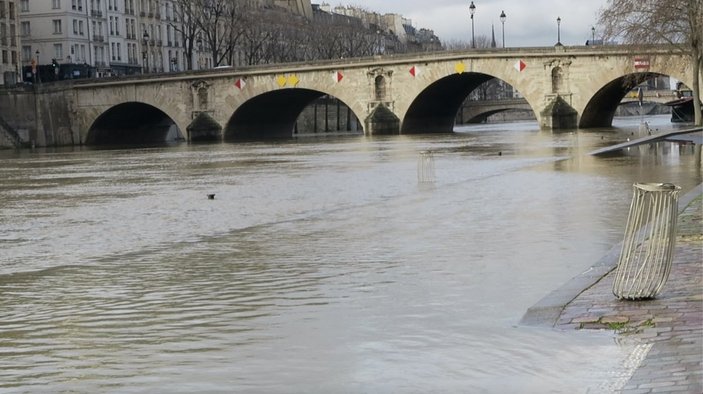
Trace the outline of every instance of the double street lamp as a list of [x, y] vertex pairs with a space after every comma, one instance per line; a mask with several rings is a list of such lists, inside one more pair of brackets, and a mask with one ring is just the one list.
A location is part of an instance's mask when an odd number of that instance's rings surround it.
[[505, 48], [505, 31], [504, 26], [505, 28], [506, 15], [503, 10], [502, 12], [501, 10], [500, 19], [500, 20], [502, 24], [502, 47]]
[[558, 16], [556, 22], [557, 20], [558, 32], [558, 39], [556, 45], [558, 46], [562, 45], [560, 41], [560, 28], [561, 18], [559, 17]]
[[476, 7], [473, 2], [472, 0], [469, 7], [470, 13], [471, 22], [472, 30], [472, 48], [473, 48], [477, 47], [475, 46], [474, 27], [474, 15]]

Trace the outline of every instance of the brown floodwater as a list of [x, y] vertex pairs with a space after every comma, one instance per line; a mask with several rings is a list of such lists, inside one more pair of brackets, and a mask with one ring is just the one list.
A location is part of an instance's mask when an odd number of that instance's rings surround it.
[[[565, 332], [517, 325], [525, 311], [544, 296], [596, 262], [622, 238], [633, 182], [673, 182], [686, 191], [701, 183], [700, 147], [667, 143], [632, 148], [622, 154], [603, 158], [587, 155], [590, 150], [624, 141], [637, 132], [637, 122], [625, 119], [618, 128], [557, 133], [539, 131], [532, 122], [460, 127], [453, 135], [311, 138], [274, 142], [191, 145], [96, 150], [87, 148], [0, 152], [0, 392], [245, 392], [250, 393], [311, 392], [606, 392], [632, 373], [628, 362], [637, 346], [618, 342], [610, 332]], [[665, 116], [648, 119], [653, 127], [671, 128]]]

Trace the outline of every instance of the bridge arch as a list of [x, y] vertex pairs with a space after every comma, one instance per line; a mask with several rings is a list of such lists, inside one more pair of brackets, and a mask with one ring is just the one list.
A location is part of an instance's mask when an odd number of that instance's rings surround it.
[[101, 113], [94, 121], [88, 131], [85, 141], [86, 145], [146, 144], [161, 143], [185, 139], [183, 133], [171, 116], [155, 106], [141, 102], [132, 101], [118, 104]]
[[[444, 133], [449, 133], [453, 131], [456, 118], [462, 104], [469, 94], [482, 84], [497, 77], [481, 72], [470, 72], [466, 73], [454, 73], [434, 81], [417, 95], [408, 108], [401, 126], [401, 133], [406, 134], [435, 132]], [[510, 105], [503, 108], [491, 109], [475, 114], [478, 116], [487, 115], [511, 109]], [[530, 108], [534, 107], [527, 102]]]
[[[667, 76], [675, 78], [688, 86], [692, 85], [692, 74], [690, 60], [686, 55], [668, 53], [664, 55], [655, 53], [639, 55], [628, 52], [625, 56], [598, 58], [605, 65], [608, 61], [611, 66], [603, 67], [598, 72], [591, 74], [588, 83], [579, 84], [573, 97], [573, 106], [580, 114], [578, 124], [579, 128], [602, 127], [608, 127], [612, 125], [612, 121], [617, 107], [628, 92], [644, 81], [659, 76]], [[636, 58], [645, 59], [649, 65], [647, 69], [636, 69], [633, 63]]]
[[[318, 90], [303, 88], [288, 88], [264, 92], [249, 99], [237, 107], [225, 126], [224, 133], [224, 140], [249, 140], [293, 137], [296, 121], [306, 107], [319, 98], [329, 94]], [[330, 94], [328, 95], [336, 98], [346, 105], [356, 118], [359, 119], [358, 114], [343, 100]]]
[[610, 127], [616, 111], [621, 102], [626, 95], [642, 83], [653, 78], [661, 76], [666, 76], [665, 74], [650, 72], [638, 72], [627, 74], [612, 80], [599, 89], [590, 99], [582, 112], [579, 124], [579, 128], [604, 127]]

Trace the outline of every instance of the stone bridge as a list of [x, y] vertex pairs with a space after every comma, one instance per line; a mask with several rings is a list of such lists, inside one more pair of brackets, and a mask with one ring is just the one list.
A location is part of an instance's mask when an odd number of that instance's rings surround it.
[[542, 129], [609, 126], [619, 102], [638, 84], [657, 75], [671, 76], [691, 87], [692, 74], [689, 56], [674, 53], [671, 48], [658, 46], [635, 49], [621, 46], [556, 47], [436, 52], [410, 55], [341, 60], [311, 64], [292, 64], [242, 69], [225, 68], [199, 72], [142, 76], [122, 79], [75, 82], [71, 90], [72, 139], [84, 144], [163, 141], [168, 132], [187, 140], [210, 139], [253, 139], [291, 136], [297, 117], [310, 102], [324, 95], [330, 95], [342, 101], [360, 121], [366, 134], [380, 134], [452, 132], [458, 108], [473, 89], [493, 78], [503, 80], [519, 92], [535, 114]]
[[473, 100], [465, 101], [458, 113], [457, 120], [461, 123], [480, 123], [486, 121], [487, 118], [497, 113], [510, 110], [519, 110], [532, 111], [532, 108], [524, 98], [514, 98], [510, 99], [482, 100]]

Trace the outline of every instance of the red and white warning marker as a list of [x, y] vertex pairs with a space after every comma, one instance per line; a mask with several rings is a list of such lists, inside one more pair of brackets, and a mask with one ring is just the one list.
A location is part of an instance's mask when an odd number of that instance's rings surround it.
[[633, 60], [633, 64], [635, 69], [640, 70], [648, 71], [650, 66], [650, 63], [649, 58], [645, 57], [635, 57]]
[[519, 60], [514, 64], [514, 68], [519, 72], [522, 72], [526, 67], [527, 66], [525, 62], [521, 60]]
[[420, 68], [416, 66], [412, 66], [409, 71], [409, 72], [413, 77], [417, 77], [420, 73]]
[[240, 91], [241, 90], [245, 87], [246, 83], [244, 79], [240, 78], [239, 79], [238, 78], [234, 84], [236, 88], [237, 87]]
[[335, 71], [333, 74], [333, 78], [336, 83], [337, 83], [341, 82], [344, 77], [344, 75], [339, 71]]

